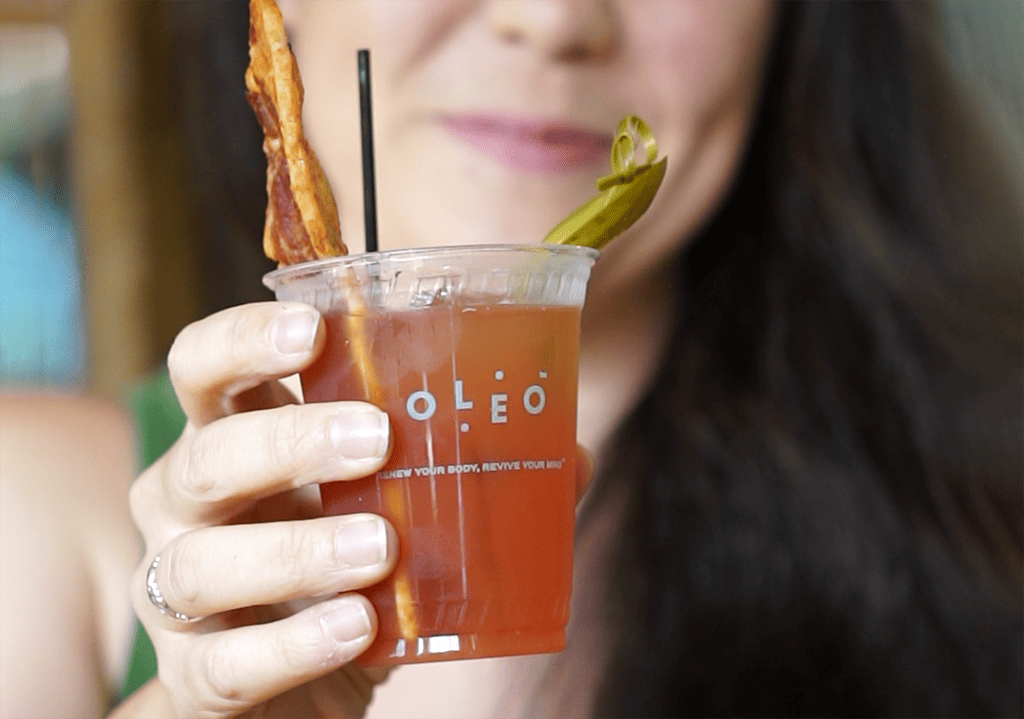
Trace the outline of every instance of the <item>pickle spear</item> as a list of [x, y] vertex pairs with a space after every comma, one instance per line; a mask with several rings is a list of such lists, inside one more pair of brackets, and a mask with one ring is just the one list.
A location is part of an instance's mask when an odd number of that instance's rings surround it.
[[582, 205], [554, 228], [544, 239], [544, 243], [580, 245], [599, 249], [628, 228], [648, 209], [664, 178], [667, 165], [667, 157], [654, 163], [658, 150], [656, 141], [648, 125], [639, 117], [631, 115], [621, 120], [611, 151], [611, 174], [598, 180], [597, 185], [600, 194]]

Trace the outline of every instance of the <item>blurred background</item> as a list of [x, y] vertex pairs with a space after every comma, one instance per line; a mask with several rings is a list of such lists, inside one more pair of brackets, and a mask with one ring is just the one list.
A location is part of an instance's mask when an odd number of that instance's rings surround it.
[[[179, 328], [210, 309], [198, 287], [199, 264], [211, 262], [203, 247], [202, 183], [198, 182], [183, 128], [202, 119], [199, 99], [178, 91], [183, 53], [176, 45], [181, 18], [190, 15], [189, 2], [16, 2], [0, 0], [0, 309], [0, 384], [5, 388], [69, 387], [120, 400], [133, 382], [157, 369]], [[1019, 0], [943, 2], [944, 30], [951, 58], [1019, 159], [1024, 151], [1024, 3]], [[259, 139], [250, 116], [238, 136], [258, 154]], [[263, 211], [254, 207], [251, 243], [259, 246]], [[213, 71], [193, 61], [191, 72]]]
[[171, 55], [160, 43], [163, 10], [148, 3], [92, 2], [0, 2], [0, 106], [3, 182], [0, 202], [0, 294], [3, 304], [0, 331], [0, 375], [4, 386], [84, 386], [119, 399], [131, 381], [157, 366], [176, 330], [196, 315], [187, 183], [180, 176], [182, 150], [161, 59]]

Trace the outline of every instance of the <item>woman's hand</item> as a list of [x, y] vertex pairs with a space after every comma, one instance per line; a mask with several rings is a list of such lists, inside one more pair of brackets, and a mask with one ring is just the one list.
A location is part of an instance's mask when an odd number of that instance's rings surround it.
[[[157, 650], [160, 683], [180, 717], [228, 717], [250, 712], [262, 716], [361, 716], [377, 678], [349, 662], [367, 648], [376, 633], [377, 618], [368, 600], [351, 591], [379, 582], [392, 570], [398, 552], [394, 528], [374, 514], [322, 517], [314, 485], [322, 481], [353, 479], [372, 474], [384, 464], [390, 447], [389, 418], [372, 405], [353, 401], [301, 405], [277, 380], [305, 368], [322, 349], [324, 329], [319, 314], [308, 306], [292, 303], [264, 303], [230, 309], [188, 326], [177, 338], [167, 360], [172, 382], [189, 422], [177, 444], [134, 482], [130, 507], [147, 549], [133, 580], [132, 601]], [[169, 612], [161, 613], [147, 589], [147, 578], [154, 582]], [[173, 618], [172, 612], [201, 619], [186, 622]]]

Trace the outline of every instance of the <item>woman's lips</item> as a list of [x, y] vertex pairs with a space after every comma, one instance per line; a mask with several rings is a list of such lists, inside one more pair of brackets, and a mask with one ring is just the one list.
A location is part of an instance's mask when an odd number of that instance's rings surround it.
[[491, 158], [515, 170], [548, 173], [572, 172], [607, 159], [612, 139], [610, 135], [563, 123], [532, 119], [521, 119], [491, 115], [446, 115], [441, 118], [441, 124], [452, 134]]

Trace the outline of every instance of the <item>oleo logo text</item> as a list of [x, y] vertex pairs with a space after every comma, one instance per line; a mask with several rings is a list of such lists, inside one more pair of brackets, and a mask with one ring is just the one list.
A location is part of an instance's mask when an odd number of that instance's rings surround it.
[[[490, 424], [504, 424], [508, 422], [508, 408], [510, 400], [520, 402], [527, 413], [531, 415], [538, 415], [545, 409], [546, 397], [544, 387], [537, 382], [524, 388], [521, 393], [516, 392], [511, 399], [509, 391], [500, 391], [491, 393], [488, 398]], [[417, 421], [426, 421], [433, 417], [438, 407], [438, 401], [434, 394], [427, 389], [421, 389], [411, 393], [406, 400], [405, 408], [409, 417]], [[467, 393], [463, 380], [457, 378], [454, 382], [454, 410], [470, 410], [474, 408], [476, 400]], [[504, 372], [499, 369], [494, 372], [495, 381], [502, 382], [505, 378]], [[538, 373], [538, 380], [547, 380], [548, 372], [543, 370]], [[468, 424], [462, 423], [459, 429], [464, 432], [469, 430]]]

